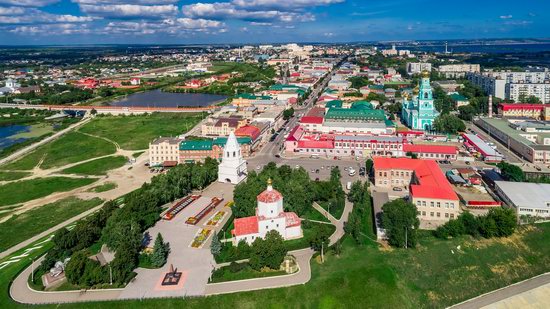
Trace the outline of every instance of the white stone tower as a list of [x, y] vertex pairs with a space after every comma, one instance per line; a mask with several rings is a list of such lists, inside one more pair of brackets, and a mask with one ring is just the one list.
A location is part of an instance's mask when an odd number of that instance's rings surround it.
[[218, 177], [218, 181], [226, 183], [238, 184], [246, 178], [246, 170], [247, 172], [246, 162], [242, 156], [241, 149], [236, 137], [233, 132], [231, 132], [225, 145], [223, 151], [222, 161], [219, 166]]

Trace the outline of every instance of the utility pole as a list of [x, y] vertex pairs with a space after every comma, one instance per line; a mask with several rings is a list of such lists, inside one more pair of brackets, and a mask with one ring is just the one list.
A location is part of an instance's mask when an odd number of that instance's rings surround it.
[[31, 259], [31, 278], [33, 284], [34, 282], [34, 259], [35, 258]]

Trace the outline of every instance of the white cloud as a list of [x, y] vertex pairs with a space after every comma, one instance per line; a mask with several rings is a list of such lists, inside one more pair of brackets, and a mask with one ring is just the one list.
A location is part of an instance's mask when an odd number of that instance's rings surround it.
[[26, 11], [26, 9], [21, 7], [0, 7], [0, 15], [21, 15], [25, 13]]
[[104, 32], [110, 34], [135, 34], [139, 35], [158, 34], [163, 33], [173, 35], [187, 34], [200, 32], [211, 33], [213, 34], [221, 31], [225, 27], [224, 23], [217, 21], [200, 19], [178, 18], [171, 18], [160, 21], [162, 22], [138, 21], [127, 21], [109, 22], [107, 26], [103, 29]]
[[96, 16], [116, 18], [135, 18], [142, 19], [159, 18], [176, 15], [179, 9], [174, 5], [146, 5], [124, 4], [105, 4], [99, 5], [81, 4], [80, 6], [83, 12]]
[[60, 1], [61, 0], [0, 0], [0, 4], [9, 5], [19, 6], [28, 7], [41, 7], [56, 3]]
[[513, 15], [502, 15], [501, 14], [500, 19], [509, 19], [513, 18]]
[[275, 10], [263, 11], [251, 11], [238, 8], [229, 3], [214, 2], [216, 3], [199, 3], [183, 6], [182, 10], [185, 15], [192, 18], [202, 18], [222, 20], [235, 19], [254, 22], [267, 22], [271, 21], [294, 22], [303, 22], [316, 20], [314, 14], [308, 13], [284, 12]]
[[94, 17], [85, 16], [63, 15], [59, 15], [47, 13], [34, 8], [28, 8], [12, 7], [4, 8], [0, 7], [0, 24], [43, 24], [66, 23], [76, 23], [89, 22], [94, 20]]
[[346, 0], [233, 0], [232, 3], [236, 6], [247, 9], [273, 9], [285, 11], [292, 10], [296, 10], [313, 7], [320, 6], [325, 6], [340, 3], [342, 3]]
[[14, 28], [9, 31], [13, 33], [32, 35], [40, 35], [44, 34], [53, 35], [60, 35], [83, 34], [89, 34], [92, 32], [89, 26], [85, 24], [63, 23], [58, 24], [47, 24], [27, 26], [19, 26]]

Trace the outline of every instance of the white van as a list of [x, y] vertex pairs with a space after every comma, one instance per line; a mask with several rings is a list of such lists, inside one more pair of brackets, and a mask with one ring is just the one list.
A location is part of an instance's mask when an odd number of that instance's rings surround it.
[[351, 190], [352, 182], [347, 182], [346, 187], [347, 190]]

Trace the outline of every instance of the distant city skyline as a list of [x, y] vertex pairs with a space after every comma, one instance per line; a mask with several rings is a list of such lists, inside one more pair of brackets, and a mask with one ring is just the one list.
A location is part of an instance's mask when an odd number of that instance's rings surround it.
[[467, 0], [454, 4], [432, 0], [293, 0], [210, 0], [203, 1], [149, 0], [0, 0], [0, 45], [68, 44], [171, 44], [313, 42], [336, 42], [394, 40], [425, 40], [511, 38], [548, 38], [550, 26], [550, 2], [535, 0], [518, 1], [502, 0], [473, 1]]

